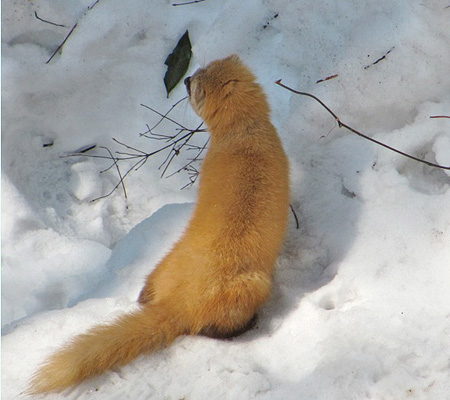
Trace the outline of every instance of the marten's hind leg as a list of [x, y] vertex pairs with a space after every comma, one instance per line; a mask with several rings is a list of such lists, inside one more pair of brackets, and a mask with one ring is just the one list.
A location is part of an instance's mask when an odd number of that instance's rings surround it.
[[222, 327], [218, 327], [217, 325], [212, 325], [204, 327], [198, 334], [201, 335], [213, 338], [220, 339], [230, 339], [240, 335], [254, 328], [256, 324], [257, 320], [257, 314], [254, 314], [252, 318], [241, 325], [231, 330], [227, 330]]

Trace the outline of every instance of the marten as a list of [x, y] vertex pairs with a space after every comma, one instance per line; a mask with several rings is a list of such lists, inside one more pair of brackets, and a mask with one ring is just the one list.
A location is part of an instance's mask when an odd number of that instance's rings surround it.
[[181, 335], [204, 335], [215, 338], [229, 338], [242, 333], [253, 326], [257, 311], [270, 297], [274, 267], [285, 236], [289, 206], [289, 165], [279, 137], [270, 120], [270, 110], [266, 97], [252, 72], [243, 64], [238, 56], [233, 55], [226, 58], [214, 61], [194, 73], [185, 83], [192, 107], [207, 125], [210, 135], [210, 144], [201, 168], [198, 200], [192, 217], [182, 237], [148, 277], [138, 299], [139, 310], [121, 317], [110, 324], [97, 326], [78, 336], [50, 357], [33, 376], [28, 393], [35, 394], [51, 391], [60, 391], [87, 378], [100, 374], [113, 367], [124, 365], [143, 353], [148, 353], [167, 346]]

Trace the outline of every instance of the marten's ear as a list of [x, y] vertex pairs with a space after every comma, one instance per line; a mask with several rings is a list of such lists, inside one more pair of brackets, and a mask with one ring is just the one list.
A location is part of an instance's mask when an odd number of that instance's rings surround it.
[[238, 64], [242, 64], [242, 62], [240, 58], [237, 54], [233, 54], [229, 56], [225, 59], [231, 61]]
[[225, 96], [226, 97], [228, 96], [236, 89], [239, 82], [239, 80], [231, 79], [223, 84], [222, 87], [222, 92]]

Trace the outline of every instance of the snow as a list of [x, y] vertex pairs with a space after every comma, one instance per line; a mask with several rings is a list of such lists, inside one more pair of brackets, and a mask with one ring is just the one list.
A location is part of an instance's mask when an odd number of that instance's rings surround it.
[[[48, 399], [358, 399], [450, 399], [450, 209], [450, 172], [416, 163], [337, 127], [332, 117], [315, 100], [290, 93], [273, 83], [281, 78], [286, 85], [318, 96], [347, 124], [383, 142], [431, 162], [450, 165], [450, 119], [429, 116], [450, 116], [450, 3], [442, 0], [391, 2], [263, 0], [215, 0], [175, 7], [168, 1], [90, 1], [13, 0], [2, 6], [2, 399], [21, 399], [31, 374], [44, 359], [73, 336], [135, 307], [135, 300], [147, 274], [170, 249], [187, 224], [198, 185], [180, 190], [189, 180], [182, 172], [166, 180], [158, 169], [165, 156], [160, 155], [126, 177], [127, 202], [120, 188], [106, 199], [90, 201], [111, 191], [119, 177], [102, 158], [64, 157], [93, 144], [123, 151], [112, 138], [148, 152], [160, 144], [139, 135], [160, 119], [140, 103], [164, 112], [186, 94], [181, 84], [167, 98], [163, 84], [164, 60], [188, 28], [194, 53], [189, 73], [215, 59], [237, 52], [254, 71], [268, 95], [274, 120], [291, 161], [292, 203], [301, 223], [297, 231], [293, 218], [279, 262], [271, 301], [260, 311], [257, 328], [229, 342], [199, 337], [181, 337], [170, 347], [85, 382], [62, 393], [46, 395]], [[193, 128], [200, 122], [185, 101], [171, 111], [172, 119]], [[76, 27], [59, 54], [45, 64], [76, 22]], [[172, 172], [186, 164], [183, 154], [171, 165]], [[65, 26], [61, 28], [35, 19], [34, 11], [42, 18]], [[173, 126], [163, 125], [160, 130], [173, 134]], [[86, 154], [105, 155], [99, 147]], [[337, 73], [335, 78], [315, 83]]]

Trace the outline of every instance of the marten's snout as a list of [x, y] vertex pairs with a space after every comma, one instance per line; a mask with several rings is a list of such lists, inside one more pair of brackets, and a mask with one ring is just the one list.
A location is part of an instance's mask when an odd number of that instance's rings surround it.
[[188, 76], [184, 81], [184, 83], [186, 87], [186, 89], [189, 95], [191, 94], [190, 86], [191, 80], [190, 76], [189, 78]]

